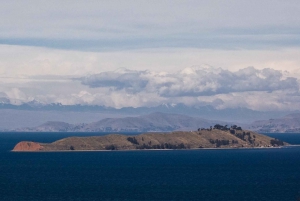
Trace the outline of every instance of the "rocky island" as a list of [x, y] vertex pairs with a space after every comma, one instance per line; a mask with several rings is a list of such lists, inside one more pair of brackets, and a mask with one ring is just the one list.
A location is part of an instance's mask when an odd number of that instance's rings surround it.
[[152, 149], [188, 149], [211, 148], [241, 148], [276, 147], [283, 146], [288, 144], [279, 140], [260, 134], [251, 131], [243, 130], [239, 127], [235, 126], [228, 128], [217, 124], [213, 127], [206, 129], [203, 128], [196, 131], [178, 131], [166, 133], [146, 133], [132, 136], [116, 134], [111, 134], [103, 136], [79, 137], [70, 137], [59, 140], [52, 143], [43, 143], [24, 141], [20, 142], [14, 147], [13, 151], [71, 151], [75, 150], [79, 151], [115, 150], [129, 150]]

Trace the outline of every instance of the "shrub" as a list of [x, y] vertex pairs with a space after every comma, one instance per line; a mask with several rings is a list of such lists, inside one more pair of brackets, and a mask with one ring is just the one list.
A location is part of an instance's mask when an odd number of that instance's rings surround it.
[[139, 145], [139, 144], [135, 137], [128, 137], [127, 140], [132, 143], [138, 145]]

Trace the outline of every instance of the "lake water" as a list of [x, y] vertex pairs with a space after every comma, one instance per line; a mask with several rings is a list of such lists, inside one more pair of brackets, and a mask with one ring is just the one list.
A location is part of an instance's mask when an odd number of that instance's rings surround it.
[[[175, 200], [232, 201], [274, 201], [278, 200], [297, 201], [300, 197], [300, 146], [288, 147], [276, 149], [245, 149], [223, 150], [183, 150], [161, 151], [119, 151], [97, 152], [55, 152], [33, 153], [9, 152], [18, 141], [27, 140], [45, 142], [51, 142], [64, 137], [77, 135], [78, 136], [91, 135], [91, 133], [0, 133], [0, 200], [5, 201], [40, 201], [44, 200], [55, 201], [130, 200]], [[300, 134], [267, 134], [273, 137], [284, 140], [293, 144], [300, 144]]]

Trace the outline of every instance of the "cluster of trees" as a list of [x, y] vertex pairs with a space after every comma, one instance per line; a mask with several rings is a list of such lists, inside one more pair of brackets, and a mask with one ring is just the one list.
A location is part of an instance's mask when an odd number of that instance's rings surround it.
[[224, 125], [217, 124], [212, 127], [211, 125], [210, 128], [198, 128], [198, 131], [204, 130], [211, 131], [212, 129], [216, 129], [220, 130], [233, 132], [232, 134], [236, 133], [235, 132], [235, 130], [242, 130], [242, 128], [236, 125], [232, 125], [229, 129], [228, 125], [222, 126]]
[[283, 146], [284, 145], [283, 141], [276, 139], [271, 139], [270, 142], [272, 146]]
[[231, 141], [232, 144], [238, 144], [238, 140], [230, 140], [232, 141], [228, 140], [221, 140], [217, 139], [215, 140], [211, 139], [208, 141], [212, 144], [216, 144], [216, 147], [219, 147], [223, 145], [229, 145]]
[[215, 129], [227, 131], [225, 130], [231, 130], [226, 126], [228, 125], [223, 126], [219, 124], [216, 124], [216, 126], [215, 124], [213, 128]]
[[229, 145], [229, 140], [221, 140], [217, 139], [215, 140], [211, 139], [209, 140], [211, 144], [216, 144], [216, 147], [220, 147], [222, 145]]
[[128, 137], [127, 140], [132, 143], [138, 145], [139, 145], [139, 144], [135, 137]]
[[137, 149], [184, 149], [188, 148], [182, 143], [178, 144], [174, 144], [166, 143], [162, 144], [158, 145], [160, 144], [155, 145], [147, 144], [144, 143], [143, 145], [137, 146]]
[[248, 142], [253, 143], [255, 140], [255, 135], [253, 135], [253, 140], [250, 134], [250, 132], [243, 132], [241, 133], [235, 133], [234, 135], [240, 139], [244, 141], [250, 141]]
[[242, 128], [236, 125], [232, 125], [230, 128], [233, 130], [242, 130]]
[[229, 129], [228, 125], [222, 126], [224, 125], [216, 124], [213, 128], [215, 129], [227, 131], [232, 130], [242, 130], [242, 128], [237, 126], [238, 125], [232, 125]]
[[198, 131], [207, 130], [207, 131], [211, 131], [212, 130], [212, 126], [209, 127], [211, 128], [198, 128]]

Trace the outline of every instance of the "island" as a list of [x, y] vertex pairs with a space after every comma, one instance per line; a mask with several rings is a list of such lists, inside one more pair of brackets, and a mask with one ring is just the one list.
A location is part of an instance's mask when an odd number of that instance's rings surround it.
[[279, 147], [288, 145], [288, 143], [267, 136], [243, 129], [235, 125], [228, 127], [217, 124], [213, 127], [207, 128], [200, 128], [195, 131], [177, 131], [165, 133], [161, 133], [155, 132], [129, 136], [128, 135], [114, 134], [110, 134], [103, 136], [77, 137], [70, 137], [59, 140], [52, 143], [44, 143], [25, 141], [20, 142], [14, 146], [13, 151], [89, 151], [112, 150], [140, 150], [147, 149], [145, 150], [170, 149], [192, 149], [215, 148], [249, 148], [272, 147]]

